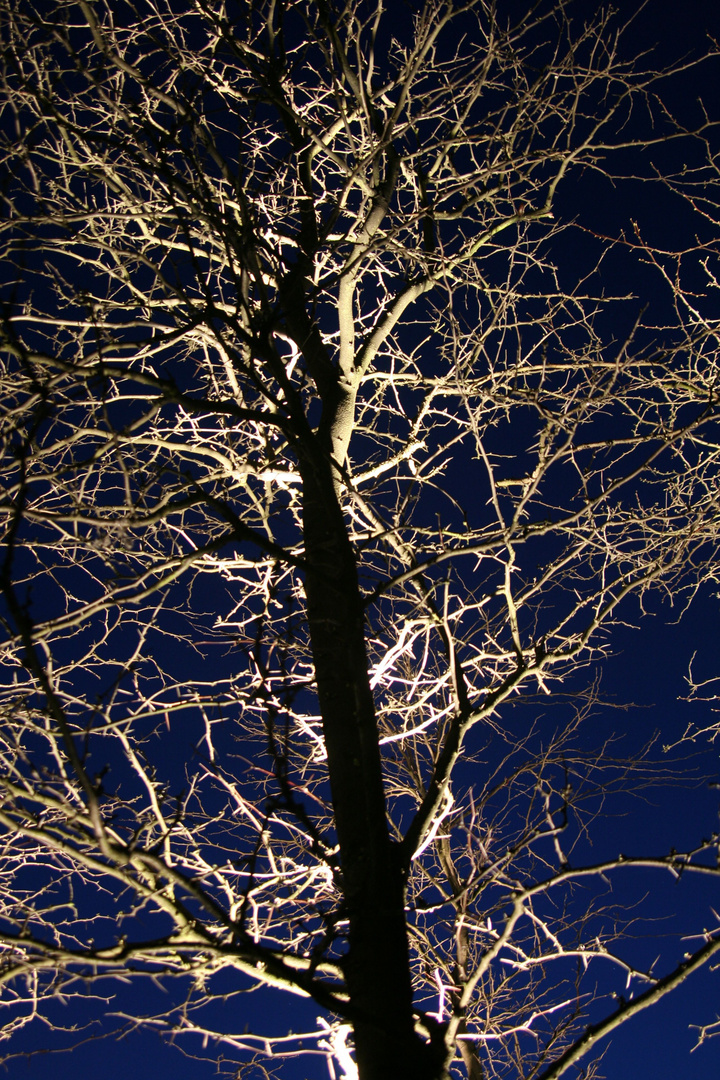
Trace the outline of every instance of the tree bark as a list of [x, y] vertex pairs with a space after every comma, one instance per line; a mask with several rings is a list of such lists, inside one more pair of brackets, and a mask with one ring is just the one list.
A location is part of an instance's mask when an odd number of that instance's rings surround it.
[[361, 1080], [438, 1080], [445, 1072], [434, 1051], [414, 1030], [408, 948], [404, 911], [404, 878], [387, 826], [376, 718], [369, 680], [362, 598], [359, 589], [355, 558], [335, 492], [330, 460], [315, 458], [302, 464], [304, 531], [307, 568], [305, 584], [310, 631], [349, 924], [349, 948], [344, 966], [353, 1014], [356, 1057]]

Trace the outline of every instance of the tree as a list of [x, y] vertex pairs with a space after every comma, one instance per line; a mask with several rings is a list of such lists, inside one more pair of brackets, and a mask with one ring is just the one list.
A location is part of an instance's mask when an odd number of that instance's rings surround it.
[[[169, 987], [172, 1001], [145, 1022], [238, 1049], [298, 1050], [298, 1043], [213, 1030], [212, 1000], [252, 988], [309, 997], [330, 1016], [310, 1049], [361, 1079], [563, 1075], [604, 1036], [720, 951], [720, 935], [707, 931], [684, 960], [656, 973], [629, 960], [603, 885], [614, 871], [716, 874], [717, 836], [688, 853], [591, 860], [583, 838], [608, 791], [649, 775], [583, 734], [595, 700], [591, 671], [632, 597], [689, 597], [708, 573], [718, 545], [718, 336], [706, 295], [716, 284], [711, 120], [677, 120], [659, 95], [667, 74], [623, 58], [622, 30], [606, 12], [582, 24], [567, 3], [540, 4], [518, 23], [488, 0], [385, 9], [377, 1], [57, 3], [3, 0], [3, 554], [2, 929], [6, 1035], [47, 1014], [58, 995], [103, 999], [103, 987], [129, 977]], [[626, 220], [610, 242], [590, 209], [560, 201], [573, 182], [597, 193], [600, 177], [628, 191], [637, 176], [690, 238], [678, 245]], [[530, 719], [546, 696], [564, 703], [553, 724]]]

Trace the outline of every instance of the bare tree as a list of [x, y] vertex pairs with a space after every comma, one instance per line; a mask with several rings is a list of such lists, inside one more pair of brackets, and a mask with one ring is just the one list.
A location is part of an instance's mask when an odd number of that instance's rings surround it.
[[[155, 1013], [125, 1017], [228, 1053], [315, 1054], [347, 1078], [560, 1077], [610, 1032], [720, 951], [720, 933], [704, 931], [684, 960], [655, 971], [634, 961], [606, 884], [613, 873], [716, 874], [717, 837], [688, 852], [588, 861], [584, 837], [610, 788], [653, 779], [582, 735], [593, 706], [592, 669], [630, 597], [691, 597], [715, 555], [718, 538], [718, 333], [711, 307], [718, 233], [712, 193], [712, 123], [700, 113], [695, 129], [676, 120], [660, 95], [665, 75], [624, 57], [621, 29], [606, 12], [583, 24], [565, 2], [539, 4], [518, 24], [488, 0], [385, 7], [377, 0], [37, 4], [2, 0], [3, 499], [2, 874], [0, 929], [5, 1036], [45, 1015], [59, 996], [101, 1002], [120, 977], [162, 984], [171, 995]], [[571, 213], [561, 194], [593, 179], [645, 184], [690, 224], [682, 251], [627, 221], [611, 242], [591, 216]], [[245, 1033], [220, 1027], [211, 1005], [251, 989], [310, 997], [327, 1017], [302, 1036]], [[537, 721], [538, 702], [559, 700], [557, 721]], [[635, 267], [637, 289], [615, 285], [617, 267]]]

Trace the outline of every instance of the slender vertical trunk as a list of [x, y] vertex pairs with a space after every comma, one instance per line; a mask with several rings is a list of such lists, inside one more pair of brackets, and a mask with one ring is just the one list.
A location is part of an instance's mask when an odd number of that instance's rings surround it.
[[444, 1071], [435, 1064], [433, 1052], [413, 1030], [412, 999], [404, 909], [404, 883], [387, 828], [376, 718], [368, 671], [362, 599], [359, 590], [355, 558], [335, 493], [330, 462], [315, 460], [302, 466], [304, 487], [304, 533], [307, 565], [306, 588], [309, 624], [349, 923], [349, 950], [346, 962], [347, 987], [357, 1019], [354, 1025], [356, 1054], [361, 1080], [436, 1080]]

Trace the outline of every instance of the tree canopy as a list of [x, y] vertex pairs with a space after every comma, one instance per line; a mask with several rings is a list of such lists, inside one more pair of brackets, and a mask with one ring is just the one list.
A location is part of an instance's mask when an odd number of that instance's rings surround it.
[[[716, 47], [667, 69], [627, 51], [628, 27], [609, 11], [550, 1], [515, 14], [510, 3], [472, 0], [384, 6], [381, 0], [0, 2], [2, 199], [2, 597], [0, 944], [7, 1053], [62, 1000], [75, 1000], [88, 1017], [113, 1014], [234, 1064], [264, 1052], [276, 1066], [307, 1050], [307, 1070], [363, 1080], [518, 1077], [552, 1080], [592, 1063], [598, 1040], [672, 990], [720, 951], [718, 928], [694, 926], [690, 951], [644, 965], [626, 933], [632, 919], [608, 892], [617, 875], [718, 876], [717, 834], [686, 851], [622, 851], [596, 859], [591, 844], [613, 792], [667, 782], [667, 767], [616, 750], [611, 729], [592, 721], [600, 704], [596, 674], [621, 622], [668, 600], [680, 611], [717, 576], [720, 478], [717, 287], [718, 161], [715, 117], [671, 88], [717, 66]], [[308, 997], [324, 1014], [314, 1032], [243, 1031], [247, 993]], [[111, 1004], [128, 978], [147, 986], [132, 1006]]]

